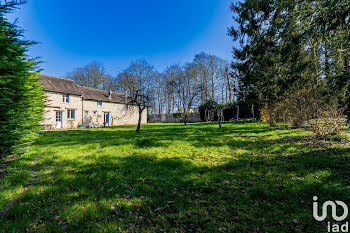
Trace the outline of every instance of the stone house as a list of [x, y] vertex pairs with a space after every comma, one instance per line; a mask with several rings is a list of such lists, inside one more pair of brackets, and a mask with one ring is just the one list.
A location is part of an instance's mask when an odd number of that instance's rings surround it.
[[[137, 124], [139, 115], [138, 112], [138, 107], [129, 103], [126, 95], [114, 92], [85, 87], [77, 85], [73, 80], [45, 75], [41, 75], [39, 77], [45, 91], [46, 100], [45, 101], [44, 120], [40, 123], [47, 129], [67, 129], [81, 127], [93, 127], [132, 124]], [[145, 110], [142, 116], [142, 123], [147, 123], [147, 111]]]

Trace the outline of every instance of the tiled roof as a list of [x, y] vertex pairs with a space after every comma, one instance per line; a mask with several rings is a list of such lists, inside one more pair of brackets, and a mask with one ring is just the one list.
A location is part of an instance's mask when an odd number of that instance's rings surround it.
[[72, 94], [81, 95], [81, 91], [79, 88], [79, 87], [73, 80], [56, 77], [47, 75], [40, 75], [41, 82], [43, 86], [44, 89], [48, 91], [52, 91], [68, 93]]
[[101, 90], [77, 85], [73, 80], [46, 75], [41, 74], [39, 77], [41, 80], [42, 85], [43, 83], [43, 88], [47, 91], [51, 91], [65, 93], [73, 94], [82, 96], [86, 99], [93, 100], [100, 100], [110, 102], [125, 103], [125, 95], [115, 92], [111, 92], [111, 99], [109, 96], [109, 92], [105, 90]]
[[85, 99], [98, 100], [107, 101], [112, 102], [125, 103], [125, 95], [119, 93], [111, 92], [111, 99], [109, 96], [109, 92], [105, 90], [101, 90], [87, 87], [79, 86], [81, 92]]

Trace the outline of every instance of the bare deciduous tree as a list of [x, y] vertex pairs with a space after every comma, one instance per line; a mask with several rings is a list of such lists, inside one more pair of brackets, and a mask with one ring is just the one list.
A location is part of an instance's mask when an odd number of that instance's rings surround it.
[[94, 61], [82, 67], [78, 68], [77, 67], [74, 71], [67, 74], [67, 78], [73, 79], [77, 84], [82, 86], [100, 89], [109, 90], [113, 89], [114, 88], [114, 84], [115, 82], [113, 77], [105, 73], [105, 70], [103, 65], [99, 63]]
[[182, 108], [182, 113], [183, 119], [185, 126], [187, 123], [188, 114], [192, 109], [192, 107], [196, 97], [200, 94], [202, 88], [199, 83], [198, 80], [198, 72], [197, 67], [193, 64], [188, 64], [184, 67], [184, 71], [179, 74], [182, 74], [178, 76], [177, 83], [177, 92], [180, 104]]
[[189, 111], [193, 110], [193, 106], [198, 106], [210, 100], [214, 100], [218, 102], [227, 103], [233, 101], [234, 89], [235, 85], [227, 63], [227, 62], [215, 56], [202, 53], [195, 55], [193, 62], [183, 65], [176, 64], [169, 67], [162, 73], [156, 72], [153, 67], [144, 60], [138, 60], [130, 64], [129, 67], [115, 77], [106, 74], [103, 64], [92, 62], [85, 66], [76, 69], [72, 72], [67, 74], [67, 77], [74, 80], [79, 85], [95, 88], [120, 92], [130, 97], [135, 97], [136, 91], [139, 95], [147, 96], [149, 102], [147, 107], [152, 114], [157, 113], [161, 114], [165, 112], [169, 113], [182, 112], [186, 123]]
[[[201, 93], [201, 102], [204, 103], [210, 100], [219, 102], [219, 98], [223, 99], [224, 94], [224, 91], [226, 87], [226, 82], [222, 82], [225, 78], [225, 68], [227, 68], [227, 63], [222, 59], [218, 57], [213, 55], [209, 55], [205, 53], [200, 53], [195, 56], [193, 63], [197, 65], [198, 69], [198, 73], [200, 84], [202, 88]], [[225, 102], [224, 100], [221, 102]]]
[[165, 91], [167, 102], [167, 113], [173, 112], [175, 111], [176, 101], [177, 100], [176, 95], [177, 84], [177, 80], [181, 74], [182, 70], [181, 66], [179, 65], [172, 65], [165, 70]]
[[140, 131], [141, 124], [143, 111], [147, 108], [151, 106], [153, 101], [151, 93], [154, 88], [154, 78], [155, 74], [154, 67], [149, 64], [144, 60], [138, 60], [130, 64], [130, 65], [123, 73], [119, 74], [117, 82], [118, 86], [118, 90], [122, 90], [128, 93], [130, 99], [130, 103], [137, 105], [139, 112], [139, 117], [138, 124], [136, 132]]
[[144, 93], [142, 90], [136, 90], [132, 95], [130, 103], [136, 104], [138, 108], [139, 115], [137, 128], [136, 131], [137, 133], [141, 131], [140, 130], [142, 119], [142, 115], [144, 110], [149, 106], [150, 100], [149, 95]]

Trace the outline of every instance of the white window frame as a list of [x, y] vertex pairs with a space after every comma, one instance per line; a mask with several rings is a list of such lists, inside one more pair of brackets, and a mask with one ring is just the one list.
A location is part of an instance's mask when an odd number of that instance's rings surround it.
[[98, 107], [102, 107], [102, 100], [98, 100], [100, 101], [97, 101], [97, 105]]
[[75, 118], [76, 114], [74, 113], [76, 113], [75, 110], [67, 110], [67, 119], [70, 120], [75, 120]]
[[63, 93], [62, 98], [63, 103], [69, 103], [70, 101], [70, 95], [65, 93]]

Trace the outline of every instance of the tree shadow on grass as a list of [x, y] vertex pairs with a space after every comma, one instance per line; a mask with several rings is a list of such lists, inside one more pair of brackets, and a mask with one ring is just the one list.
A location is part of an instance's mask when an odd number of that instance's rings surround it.
[[178, 158], [160, 158], [152, 155], [134, 154], [122, 157], [106, 156], [89, 157], [89, 162], [79, 159], [73, 161], [61, 159], [56, 161], [54, 157], [48, 155], [40, 160], [38, 167], [42, 172], [38, 174], [38, 180], [9, 212], [6, 216], [0, 219], [0, 229], [6, 232], [15, 229], [19, 231], [70, 232], [103, 231], [158, 232], [162, 230], [172, 232], [178, 231], [237, 232], [251, 232], [255, 231], [282, 232], [300, 231], [305, 232], [324, 232], [324, 223], [319, 224], [312, 217], [312, 197], [317, 194], [321, 200], [341, 200], [349, 203], [350, 199], [349, 190], [344, 188], [350, 186], [349, 173], [349, 149], [329, 149], [293, 155], [268, 157], [261, 156], [241, 155], [218, 166], [211, 167], [195, 165], [191, 160]]
[[[145, 125], [140, 134], [134, 133], [134, 126], [123, 126], [89, 130], [79, 130], [59, 132], [47, 132], [45, 137], [36, 144], [44, 147], [46, 146], [57, 147], [62, 145], [67, 146], [83, 145], [92, 144], [98, 142], [101, 147], [116, 146], [122, 145], [138, 148], [147, 148], [158, 147], [167, 148], [175, 141], [181, 141], [189, 143], [198, 148], [207, 147], [215, 147], [227, 145], [233, 148], [252, 146], [252, 139], [256, 139], [256, 144], [261, 137], [259, 134], [266, 133], [267, 127], [255, 124], [251, 127], [247, 124], [238, 124], [225, 122], [222, 129], [212, 127], [217, 123], [195, 124], [187, 126], [179, 124], [175, 124], [170, 127], [159, 125]], [[282, 136], [289, 133], [286, 132], [278, 132], [278, 136]], [[270, 136], [269, 134], [264, 134], [265, 137]]]
[[[101, 147], [127, 145], [138, 147], [167, 147], [167, 144], [159, 140], [155, 140], [152, 138], [148, 138], [143, 134], [137, 134], [133, 132], [129, 129], [124, 129], [113, 131], [111, 127], [109, 130], [90, 131], [88, 130], [79, 130], [60, 132], [46, 132], [50, 135], [48, 137], [44, 137], [36, 144], [43, 147], [48, 146], [52, 147], [59, 146], [69, 146], [84, 145], [99, 142], [101, 145]], [[49, 137], [49, 141], [45, 139]]]

